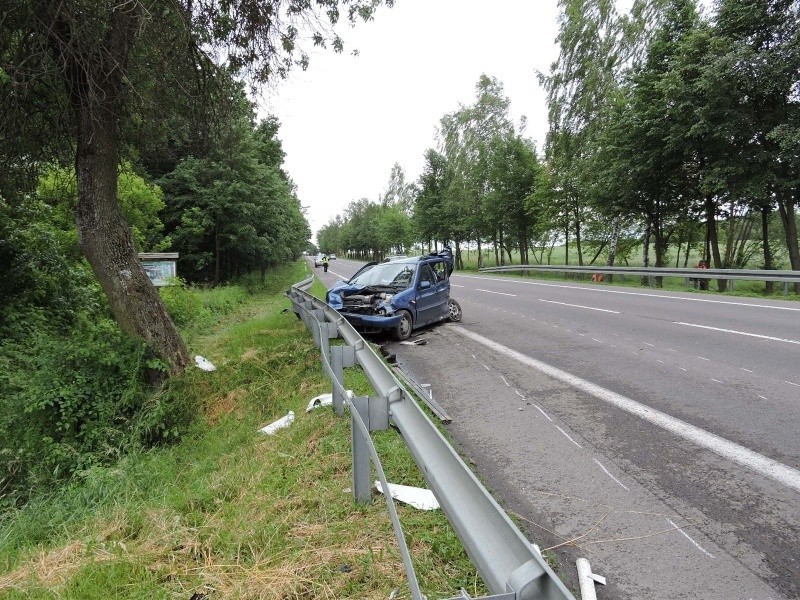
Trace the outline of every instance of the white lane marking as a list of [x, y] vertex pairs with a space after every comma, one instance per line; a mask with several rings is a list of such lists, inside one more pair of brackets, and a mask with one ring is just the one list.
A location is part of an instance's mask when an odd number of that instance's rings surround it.
[[746, 336], [775, 341], [800, 345], [800, 341], [763, 335], [752, 333], [726, 329], [713, 327], [690, 323], [680, 322], [673, 322], [673, 324], [681, 325], [698, 328]]
[[664, 361], [660, 360], [657, 360], [658, 363], [664, 364]]
[[786, 380], [785, 379], [785, 383], [795, 386], [800, 387], [800, 384]]
[[607, 475], [618, 484], [623, 488], [628, 491], [630, 491], [628, 487], [626, 486], [620, 481], [604, 467], [600, 461], [595, 458], [594, 460]]
[[561, 302], [560, 302], [539, 298], [539, 300], [543, 302], [573, 307], [609, 313], [616, 314], [620, 314], [619, 311], [610, 310], [592, 307]]
[[476, 291], [481, 291], [483, 292], [508, 296], [515, 297], [518, 295], [514, 294], [506, 293], [489, 290], [484, 289], [476, 288]]
[[648, 346], [655, 347], [655, 345], [650, 343], [644, 342], [643, 343]]
[[451, 286], [454, 287], [462, 288], [466, 286], [451, 283]]
[[507, 387], [511, 387], [509, 383], [503, 375], [501, 375], [501, 377], [503, 381]]
[[603, 343], [602, 341], [595, 338], [592, 338], [593, 341], [597, 342], [602, 344]]
[[682, 367], [679, 367], [679, 369], [685, 372], [687, 371], [687, 369]]
[[532, 405], [547, 419], [547, 420], [552, 422], [552, 420], [542, 408], [535, 404]]
[[697, 548], [705, 554], [711, 558], [717, 558], [713, 554], [707, 551], [703, 548], [694, 540], [681, 528], [676, 525], [673, 521], [666, 517], [667, 522], [671, 525], [684, 536]]
[[740, 367], [740, 369], [746, 371], [744, 372], [753, 373], [753, 371], [742, 367]]
[[525, 396], [522, 394], [517, 390], [514, 391], [517, 393], [518, 397], [519, 396], [524, 399], [525, 399]]
[[614, 392], [532, 358], [478, 334], [472, 332], [459, 325], [451, 325], [450, 330], [458, 333], [497, 352], [538, 370], [555, 379], [592, 395], [606, 402], [643, 419], [697, 445], [704, 447], [729, 460], [753, 470], [782, 484], [800, 491], [800, 471], [757, 453], [747, 448]]
[[508, 283], [509, 282], [526, 285], [587, 291], [589, 292], [615, 294], [657, 298], [671, 300], [681, 300], [695, 302], [711, 303], [738, 306], [791, 311], [800, 312], [800, 308], [779, 306], [763, 305], [748, 303], [688, 297], [674, 296], [640, 292], [635, 292], [616, 290], [586, 286], [587, 287], [561, 284], [550, 284], [537, 282], [523, 281], [511, 278], [496, 278], [481, 276], [472, 276], [459, 274], [458, 277], [463, 277], [469, 279], [474, 279]]
[[560, 427], [556, 425], [555, 427], [568, 439], [579, 448], [582, 449], [584, 448], [573, 439]]
[[697, 358], [705, 361], [709, 361], [710, 363], [710, 359], [708, 358], [703, 357], [699, 356]]
[[712, 378], [711, 377], [711, 381], [718, 383], [723, 383], [722, 381]]
[[759, 395], [757, 395], [760, 399], [767, 400], [767, 398], [763, 396]]
[[674, 349], [668, 348], [667, 350], [670, 352], [674, 353], [678, 352]]
[[484, 366], [483, 364], [484, 368], [488, 371], [491, 371], [490, 367], [488, 367], [488, 366], [484, 364]]

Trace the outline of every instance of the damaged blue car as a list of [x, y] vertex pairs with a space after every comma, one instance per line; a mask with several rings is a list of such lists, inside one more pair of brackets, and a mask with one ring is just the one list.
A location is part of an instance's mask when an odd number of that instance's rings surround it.
[[326, 294], [326, 302], [341, 314], [356, 328], [364, 332], [389, 331], [396, 340], [406, 340], [416, 328], [445, 320], [457, 322], [461, 320], [462, 313], [459, 303], [450, 297], [450, 275], [453, 269], [453, 257], [447, 246], [443, 251], [423, 256], [394, 258], [380, 263], [374, 262], [366, 264], [350, 280], [337, 282]]

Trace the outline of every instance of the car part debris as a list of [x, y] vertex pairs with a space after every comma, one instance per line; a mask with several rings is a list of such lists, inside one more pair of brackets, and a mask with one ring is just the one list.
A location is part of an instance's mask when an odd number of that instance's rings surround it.
[[209, 361], [205, 358], [199, 355], [198, 354], [195, 358], [196, 365], [203, 370], [211, 372], [216, 370], [216, 367]]
[[[306, 413], [310, 412], [313, 410], [322, 406], [328, 406], [332, 405], [332, 393], [325, 393], [311, 399], [308, 404], [306, 411]], [[346, 392], [351, 399], [355, 396], [352, 390], [346, 390]]]
[[289, 427], [294, 420], [295, 416], [294, 411], [289, 411], [285, 416], [264, 427], [259, 430], [268, 435], [274, 435], [278, 430]]
[[[412, 506], [421, 510], [434, 510], [440, 508], [439, 502], [435, 497], [432, 491], [424, 488], [388, 483], [389, 491], [392, 498]], [[381, 482], [377, 480], [374, 483], [376, 488], [380, 493], [385, 494]]]

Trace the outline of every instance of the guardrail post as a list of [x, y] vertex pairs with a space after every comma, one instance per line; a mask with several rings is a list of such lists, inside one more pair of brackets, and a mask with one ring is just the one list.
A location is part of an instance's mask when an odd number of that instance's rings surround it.
[[354, 397], [351, 401], [354, 408], [351, 415], [351, 428], [353, 475], [353, 491], [356, 502], [367, 504], [371, 502], [371, 467], [368, 441], [364, 440], [354, 420], [361, 419], [369, 431], [369, 397]]
[[[356, 365], [355, 348], [349, 345], [331, 346], [331, 367], [335, 378], [342, 387], [344, 385], [343, 376], [345, 367], [352, 367]], [[333, 386], [332, 397], [333, 407], [336, 414], [341, 417], [344, 413], [344, 399], [339, 388], [334, 382]]]

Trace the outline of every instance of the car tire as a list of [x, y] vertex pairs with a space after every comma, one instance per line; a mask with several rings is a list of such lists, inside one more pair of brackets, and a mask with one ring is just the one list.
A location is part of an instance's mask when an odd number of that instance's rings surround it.
[[449, 314], [449, 320], [452, 322], [460, 322], [462, 318], [462, 310], [459, 303], [455, 300], [451, 298], [448, 302]]
[[402, 341], [407, 339], [410, 337], [413, 327], [412, 317], [410, 313], [406, 311], [400, 311], [398, 314], [403, 317], [399, 323], [392, 329], [392, 334], [395, 340]]

